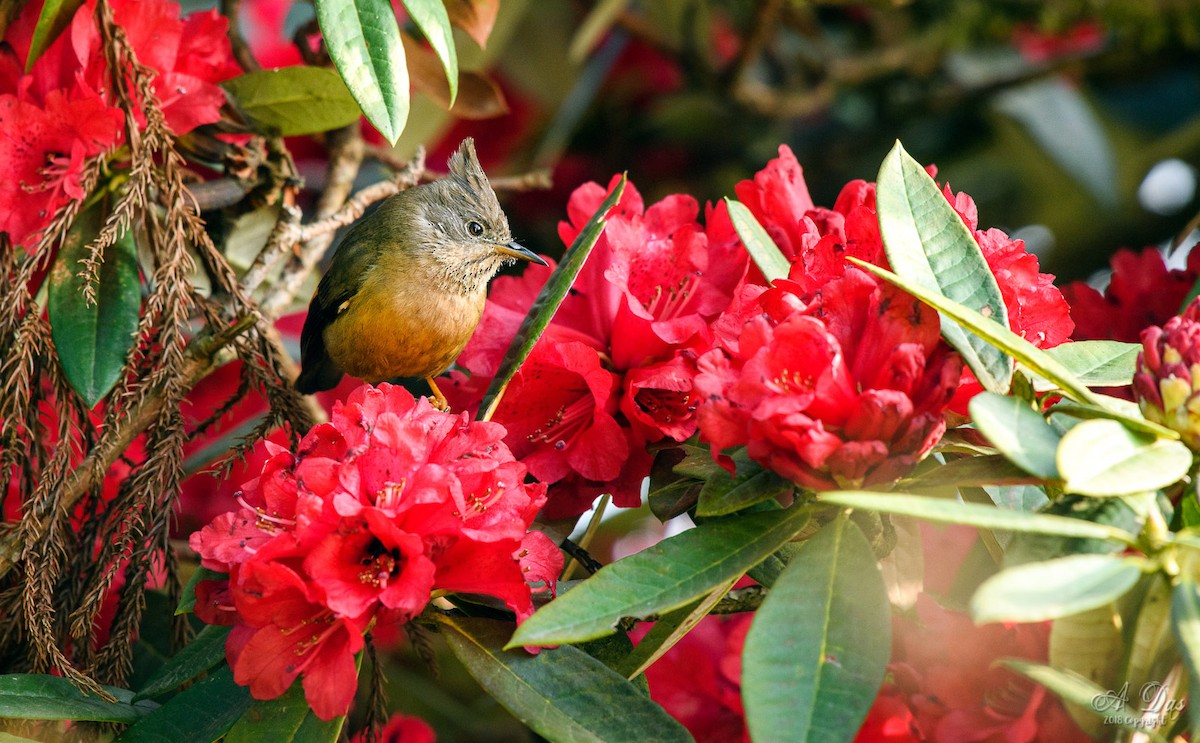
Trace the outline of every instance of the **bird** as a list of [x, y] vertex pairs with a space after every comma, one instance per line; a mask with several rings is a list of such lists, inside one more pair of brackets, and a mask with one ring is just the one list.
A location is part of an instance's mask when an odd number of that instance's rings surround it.
[[301, 370], [294, 385], [303, 395], [334, 388], [346, 373], [373, 384], [398, 378], [424, 378], [431, 387], [433, 404], [444, 411], [450, 408], [433, 379], [454, 363], [477, 327], [485, 307], [488, 283], [503, 266], [518, 260], [548, 265], [539, 255], [513, 241], [508, 222], [477, 157], [473, 140], [467, 137], [448, 161], [448, 176], [396, 193], [353, 225], [338, 248], [311, 301], [301, 335]]

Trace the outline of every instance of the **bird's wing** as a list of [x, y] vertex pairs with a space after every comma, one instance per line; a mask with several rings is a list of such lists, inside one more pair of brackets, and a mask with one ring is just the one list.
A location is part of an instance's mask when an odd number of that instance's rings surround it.
[[342, 374], [327, 356], [323, 336], [324, 330], [355, 297], [375, 262], [375, 250], [371, 249], [370, 240], [364, 240], [360, 230], [352, 229], [335, 255], [329, 269], [323, 277], [311, 302], [301, 335], [302, 380], [309, 386], [308, 380], [325, 379], [324, 385], [331, 379], [334, 386]]

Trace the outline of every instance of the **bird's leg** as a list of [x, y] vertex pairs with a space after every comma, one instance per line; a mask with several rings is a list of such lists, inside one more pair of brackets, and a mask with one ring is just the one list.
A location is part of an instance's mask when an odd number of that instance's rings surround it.
[[437, 386], [432, 376], [424, 378], [429, 385], [433, 394], [428, 398], [433, 406], [444, 412], [450, 412], [450, 407], [446, 399]]

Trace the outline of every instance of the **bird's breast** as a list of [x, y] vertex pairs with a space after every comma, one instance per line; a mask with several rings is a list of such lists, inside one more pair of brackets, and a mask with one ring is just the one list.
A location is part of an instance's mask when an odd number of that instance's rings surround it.
[[454, 362], [472, 335], [483, 311], [486, 295], [482, 292], [474, 296], [409, 288], [389, 291], [368, 281], [325, 331], [324, 339], [329, 355], [348, 374], [375, 383], [398, 377], [425, 377], [440, 374]]

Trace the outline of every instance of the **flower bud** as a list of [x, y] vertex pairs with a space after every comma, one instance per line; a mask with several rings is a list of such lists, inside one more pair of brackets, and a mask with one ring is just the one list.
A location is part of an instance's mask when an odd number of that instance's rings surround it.
[[1172, 318], [1162, 327], [1151, 326], [1141, 332], [1142, 350], [1139, 354], [1133, 384], [1134, 393], [1143, 414], [1148, 420], [1165, 426], [1179, 433], [1184, 443], [1195, 452], [1200, 450], [1200, 365], [1200, 298], [1190, 304], [1183, 313]]

